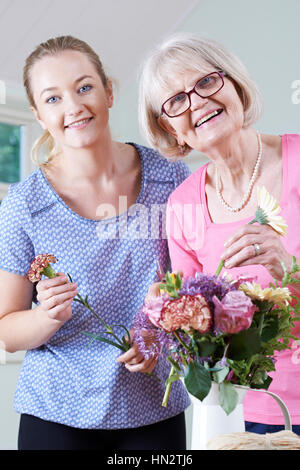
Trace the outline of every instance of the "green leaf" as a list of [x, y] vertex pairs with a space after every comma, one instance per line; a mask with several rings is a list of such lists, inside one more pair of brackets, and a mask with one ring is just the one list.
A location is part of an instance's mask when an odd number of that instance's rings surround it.
[[276, 337], [278, 333], [279, 327], [279, 320], [278, 315], [271, 315], [266, 317], [266, 324], [263, 328], [261, 336], [261, 340], [264, 342], [267, 342]]
[[214, 381], [218, 383], [222, 383], [224, 381], [230, 370], [228, 366], [220, 366], [220, 364], [218, 361], [215, 365], [216, 369], [219, 365], [220, 369], [215, 372], [213, 372], [213, 377]]
[[82, 332], [80, 333], [86, 336], [90, 337], [94, 340], [98, 340], [114, 346], [123, 351], [125, 351], [124, 347], [119, 344], [105, 338], [98, 334], [94, 334], [86, 332]]
[[292, 256], [292, 262], [291, 273], [294, 273], [300, 271], [300, 267], [298, 265], [296, 261], [296, 257], [294, 256]]
[[[131, 346], [131, 339], [129, 331], [123, 324], [114, 324], [110, 326], [111, 329], [115, 327], [118, 327], [123, 329], [124, 330], [125, 330], [127, 337], [127, 341], [125, 337], [125, 341]], [[124, 335], [122, 338], [123, 341], [124, 337]]]
[[178, 290], [180, 290], [182, 286], [182, 280], [180, 274], [177, 274], [175, 280], [175, 288]]
[[295, 256], [294, 257], [293, 255], [292, 260], [291, 272], [288, 272], [286, 267], [284, 263], [282, 261], [281, 263], [282, 269], [283, 267], [284, 274], [281, 281], [281, 287], [285, 287], [291, 284], [300, 282], [300, 280], [296, 278], [295, 278], [291, 275], [299, 271], [300, 269], [297, 263]]
[[268, 375], [265, 373], [263, 380], [261, 382], [257, 383], [255, 381], [256, 377], [254, 377], [254, 382], [252, 383], [251, 384], [251, 388], [263, 389], [268, 390], [269, 387], [273, 379]]
[[168, 356], [167, 359], [174, 367], [177, 371], [181, 372], [181, 369], [177, 361], [175, 360], [170, 356]]
[[224, 410], [227, 415], [229, 415], [235, 408], [238, 402], [238, 394], [236, 390], [235, 389], [233, 384], [229, 382], [224, 382], [220, 384], [219, 389], [220, 404], [221, 406]]
[[184, 381], [187, 389], [189, 393], [197, 398], [202, 401], [208, 394], [211, 387], [211, 378], [210, 373], [205, 367], [198, 363], [191, 362], [186, 369]]
[[197, 350], [200, 357], [207, 357], [212, 355], [216, 348], [216, 343], [211, 342], [208, 338], [205, 338], [201, 339], [196, 339], [195, 341], [197, 346]]
[[238, 333], [234, 335], [230, 338], [228, 352], [227, 357], [234, 360], [238, 360], [249, 359], [255, 354], [259, 352], [261, 345], [261, 341], [258, 328], [249, 328]]

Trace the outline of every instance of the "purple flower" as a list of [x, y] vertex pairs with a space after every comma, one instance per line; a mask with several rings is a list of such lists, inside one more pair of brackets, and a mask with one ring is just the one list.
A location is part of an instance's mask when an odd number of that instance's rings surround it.
[[230, 370], [226, 377], [226, 381], [232, 382], [236, 381], [233, 379], [235, 379], [235, 375], [233, 370]]
[[232, 334], [238, 333], [240, 331], [249, 328], [252, 322], [253, 316], [257, 308], [243, 292], [239, 290], [228, 292], [221, 301], [215, 296], [213, 298], [213, 302], [215, 306], [214, 319], [216, 331]]
[[219, 361], [218, 365], [222, 367], [224, 367], [228, 365], [227, 363], [227, 359], [224, 355], [220, 361]]
[[161, 355], [164, 348], [169, 348], [170, 343], [172, 338], [162, 329], [155, 326], [149, 319], [142, 307], [136, 316], [132, 325], [132, 327], [134, 330], [134, 336], [133, 340], [138, 346], [139, 350], [143, 355], [147, 359]]
[[228, 280], [221, 277], [212, 276], [197, 272], [194, 277], [184, 278], [181, 290], [179, 291], [179, 295], [183, 295], [185, 294], [192, 295], [201, 294], [206, 300], [210, 305], [213, 309], [214, 305], [212, 300], [215, 295], [221, 300], [228, 292], [236, 289]]

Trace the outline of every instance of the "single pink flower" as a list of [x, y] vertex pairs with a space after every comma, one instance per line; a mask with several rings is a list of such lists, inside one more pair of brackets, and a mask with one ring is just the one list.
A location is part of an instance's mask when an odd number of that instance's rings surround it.
[[214, 326], [217, 331], [226, 333], [235, 334], [242, 330], [247, 329], [251, 326], [253, 316], [257, 308], [245, 294], [240, 290], [228, 292], [221, 301], [215, 296], [212, 299], [215, 307], [214, 316]]
[[29, 270], [27, 274], [27, 278], [33, 283], [38, 282], [41, 280], [43, 273], [48, 277], [54, 277], [57, 275], [49, 263], [56, 263], [57, 259], [54, 255], [48, 254], [41, 254], [36, 256], [32, 262]]
[[175, 331], [179, 328], [189, 332], [196, 330], [201, 333], [204, 333], [208, 331], [212, 322], [212, 314], [205, 299], [200, 293], [196, 295], [182, 295], [179, 299], [168, 301], [163, 308], [160, 323], [164, 330], [171, 332]]
[[153, 324], [157, 327], [160, 328], [162, 327], [160, 323], [161, 319], [162, 310], [164, 305], [166, 301], [169, 297], [168, 295], [159, 295], [161, 296], [151, 297], [148, 301], [147, 299], [143, 307], [143, 311], [150, 321]]

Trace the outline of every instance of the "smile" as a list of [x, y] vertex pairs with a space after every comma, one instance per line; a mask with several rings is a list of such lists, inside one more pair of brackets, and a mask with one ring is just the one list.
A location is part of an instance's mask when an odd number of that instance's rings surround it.
[[195, 126], [196, 128], [202, 125], [203, 123], [208, 121], [214, 117], [222, 113], [223, 109], [218, 109], [204, 116], [198, 121], [197, 122]]
[[93, 118], [88, 118], [80, 121], [78, 121], [65, 127], [66, 128], [70, 129], [77, 128], [81, 128], [86, 126]]

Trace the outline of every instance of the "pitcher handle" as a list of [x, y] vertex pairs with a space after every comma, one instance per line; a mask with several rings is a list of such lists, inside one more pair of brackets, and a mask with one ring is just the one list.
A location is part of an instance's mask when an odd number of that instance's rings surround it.
[[285, 430], [287, 430], [292, 431], [292, 427], [291, 420], [288, 408], [280, 397], [274, 393], [264, 389], [254, 389], [244, 386], [239, 385], [235, 385], [236, 388], [239, 388], [245, 390], [256, 392], [266, 393], [275, 399], [275, 400], [279, 405], [283, 414], [284, 418], [285, 426]]

